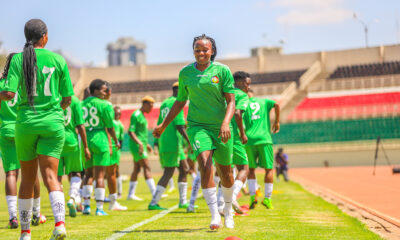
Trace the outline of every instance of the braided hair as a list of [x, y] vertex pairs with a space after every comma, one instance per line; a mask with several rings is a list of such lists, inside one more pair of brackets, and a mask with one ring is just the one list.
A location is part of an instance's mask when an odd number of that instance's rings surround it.
[[205, 35], [207, 34], [202, 34], [202, 35], [195, 37], [193, 41], [193, 45], [192, 46], [194, 50], [195, 44], [198, 40], [206, 40], [210, 41], [210, 42], [212, 46], [213, 54], [211, 56], [211, 61], [215, 61], [214, 60], [217, 54], [217, 49], [215, 41], [212, 37]]
[[5, 64], [2, 75], [0, 79], [0, 80], [7, 79], [8, 73], [12, 58], [16, 53], [12, 53], [8, 55], [6, 59], [6, 63]]
[[23, 49], [23, 73], [25, 80], [26, 89], [28, 100], [29, 105], [33, 107], [34, 103], [34, 96], [36, 89], [37, 65], [37, 61], [36, 54], [34, 50], [34, 46], [43, 36], [43, 35], [47, 33], [47, 26], [42, 20], [38, 19], [32, 19], [25, 23], [24, 31], [26, 42]]

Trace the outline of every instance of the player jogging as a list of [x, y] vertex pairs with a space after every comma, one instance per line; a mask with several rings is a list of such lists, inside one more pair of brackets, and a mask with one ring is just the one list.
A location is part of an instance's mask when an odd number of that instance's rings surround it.
[[[116, 169], [117, 177], [117, 189], [118, 197], [119, 199], [122, 195], [122, 178], [119, 173], [119, 166], [120, 162], [121, 150], [116, 148], [115, 142], [113, 140], [112, 143], [112, 149], [113, 153], [111, 157], [112, 159], [112, 163], [116, 164], [117, 165]], [[114, 109], [114, 113], [115, 115], [113, 123], [117, 138], [120, 144], [121, 147], [124, 136], [124, 127], [121, 121], [120, 122], [121, 114], [121, 109], [119, 106], [115, 106]]]
[[218, 229], [221, 225], [221, 217], [218, 211], [217, 203], [216, 188], [213, 179], [214, 172], [212, 158], [214, 158], [216, 167], [222, 183], [222, 188], [225, 201], [224, 215], [226, 228], [234, 228], [233, 216], [231, 212], [232, 202], [233, 180], [231, 164], [232, 162], [232, 149], [231, 128], [230, 123], [234, 113], [235, 107], [234, 86], [233, 77], [228, 67], [224, 65], [214, 61], [217, 51], [216, 45], [214, 39], [204, 34], [195, 38], [192, 45], [196, 62], [186, 66], [180, 71], [179, 78], [179, 86], [178, 97], [169, 113], [162, 123], [156, 127], [153, 133], [155, 137], [159, 137], [178, 114], [182, 110], [188, 99], [190, 100], [188, 116], [187, 115], [188, 126], [187, 130], [192, 147], [197, 157], [201, 174], [201, 185], [203, 189], [203, 193], [210, 210], [212, 218], [210, 226], [211, 229]]
[[21, 240], [31, 239], [30, 228], [30, 222], [32, 214], [33, 196], [33, 189], [39, 164], [42, 177], [49, 194], [50, 201], [55, 221], [55, 227], [51, 239], [62, 239], [66, 238], [65, 221], [65, 201], [61, 186], [57, 179], [57, 168], [65, 137], [63, 112], [69, 105], [74, 94], [66, 62], [63, 57], [44, 48], [48, 40], [47, 27], [41, 19], [31, 19], [25, 25], [24, 31], [26, 40], [23, 52], [15, 55], [11, 62], [5, 90], [0, 93], [0, 100], [10, 100], [14, 98], [15, 93], [19, 92], [21, 99], [18, 105], [15, 133], [15, 140], [17, 155], [21, 165], [21, 182], [19, 192], [19, 209], [21, 224]]
[[130, 149], [133, 156], [134, 162], [134, 168], [131, 176], [128, 196], [128, 200], [130, 199], [140, 201], [142, 201], [142, 199], [136, 196], [135, 193], [138, 182], [137, 183], [137, 178], [141, 168], [143, 167], [144, 177], [148, 186], [152, 196], [155, 194], [156, 188], [154, 180], [151, 175], [151, 171], [150, 166], [148, 160], [148, 152], [152, 151], [151, 147], [148, 143], [148, 123], [143, 113], [149, 113], [152, 109], [155, 102], [153, 98], [149, 96], [145, 96], [142, 100], [142, 105], [140, 109], [138, 109], [132, 113], [130, 121], [130, 125], [128, 133], [130, 137]]
[[69, 215], [72, 217], [76, 217], [77, 210], [76, 205], [80, 204], [81, 200], [79, 190], [82, 182], [81, 175], [83, 168], [82, 156], [77, 133], [78, 130], [83, 146], [83, 150], [86, 160], [89, 160], [91, 157], [87, 142], [86, 131], [84, 125], [84, 121], [82, 113], [82, 106], [80, 101], [76, 96], [72, 96], [71, 104], [68, 108], [64, 110], [65, 140], [58, 168], [58, 178], [61, 185], [62, 183], [62, 177], [64, 174], [69, 176], [70, 186], [69, 194], [70, 198], [67, 204], [69, 211]]
[[[111, 104], [106, 100], [104, 98], [106, 94], [107, 87], [105, 81], [100, 79], [94, 79], [89, 86], [91, 95], [83, 101], [83, 114], [86, 129], [89, 148], [91, 155], [91, 159], [85, 163], [87, 168], [93, 167], [94, 171], [94, 178], [96, 181], [95, 196], [97, 209], [96, 210], [96, 216], [102, 216], [107, 215], [103, 209], [105, 194], [104, 179], [106, 171], [111, 164], [110, 153], [110, 147], [107, 135], [106, 128], [112, 138], [116, 142], [116, 146], [119, 150], [120, 146], [118, 140], [117, 140], [113, 126], [114, 113]], [[85, 204], [84, 214], [90, 214], [90, 205]], [[110, 180], [109, 185], [110, 195], [115, 194], [116, 186], [114, 189], [110, 188]], [[111, 202], [109, 207], [112, 207]], [[109, 172], [106, 173], [110, 176]]]
[[253, 209], [257, 203], [256, 194], [257, 184], [256, 180], [255, 169], [258, 167], [265, 169], [265, 175], [264, 179], [265, 187], [265, 197], [262, 203], [265, 206], [269, 209], [272, 209], [271, 197], [273, 188], [273, 163], [274, 161], [272, 145], [270, 117], [270, 112], [274, 107], [275, 111], [275, 121], [272, 127], [272, 132], [275, 133], [279, 132], [280, 127], [279, 120], [280, 110], [279, 106], [275, 101], [268, 99], [261, 99], [253, 97], [250, 97], [248, 106], [243, 116], [244, 123], [246, 127], [246, 132], [248, 139], [246, 146], [245, 146], [249, 162], [249, 167], [248, 184], [251, 198], [250, 209]]
[[[7, 226], [9, 229], [18, 228], [17, 213], [17, 183], [20, 166], [17, 156], [15, 144], [15, 133], [16, 113], [18, 104], [20, 101], [19, 93], [16, 93], [14, 98], [8, 102], [2, 101], [0, 111], [0, 150], [2, 157], [3, 167], [6, 177], [5, 183], [6, 185], [5, 191], [9, 214], [9, 222]], [[32, 225], [38, 225], [46, 221], [46, 217], [40, 214], [40, 184], [37, 176], [35, 183], [34, 190], [34, 196], [32, 212]], [[12, 53], [8, 55], [2, 76], [0, 80], [0, 90], [2, 90], [5, 86], [6, 81], [11, 60], [15, 53]]]
[[[189, 139], [185, 129], [185, 119], [183, 111], [182, 109], [178, 115], [165, 130], [161, 135], [158, 141], [159, 154], [161, 165], [164, 169], [163, 174], [156, 187], [156, 191], [148, 207], [149, 210], [163, 210], [167, 209], [159, 206], [158, 203], [167, 186], [168, 182], [172, 178], [175, 168], [179, 167], [179, 174], [178, 183], [180, 199], [179, 204], [179, 208], [187, 208], [188, 204], [186, 199], [187, 191], [187, 181], [186, 177], [187, 173], [185, 167], [187, 165], [186, 161], [186, 157], [183, 151], [183, 148], [181, 140], [181, 135], [189, 143]], [[175, 82], [172, 87], [173, 95], [162, 102], [160, 109], [160, 112], [157, 124], [161, 124], [170, 111], [175, 102], [178, 91], [179, 82]]]

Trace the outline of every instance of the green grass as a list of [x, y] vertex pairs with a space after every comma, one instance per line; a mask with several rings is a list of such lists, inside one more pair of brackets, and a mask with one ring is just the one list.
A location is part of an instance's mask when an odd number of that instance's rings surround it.
[[[237, 236], [243, 239], [350, 239], [381, 239], [379, 236], [368, 230], [366, 226], [356, 219], [344, 214], [335, 206], [311, 194], [295, 183], [277, 182], [274, 187], [273, 202], [275, 209], [269, 211], [259, 203], [256, 208], [250, 212], [250, 216], [235, 217], [235, 230], [223, 229], [216, 231], [209, 231], [208, 227], [210, 216], [207, 206], [203, 198], [198, 200], [199, 209], [197, 213], [188, 214], [184, 210], [178, 209], [155, 221], [147, 224], [126, 234], [122, 239], [212, 239], [223, 239], [229, 236]], [[149, 218], [160, 211], [148, 211], [147, 206], [150, 200], [149, 190], [142, 177], [139, 181], [137, 195], [144, 198], [144, 202], [126, 201], [128, 183], [124, 182], [124, 198], [120, 200], [121, 204], [128, 206], [129, 211], [121, 212], [108, 212], [109, 216], [99, 217], [93, 216], [82, 216], [79, 212], [76, 218], [66, 217], [68, 239], [103, 239], [134, 224]], [[48, 222], [43, 225], [32, 228], [32, 239], [49, 239], [53, 226], [53, 219], [46, 191], [42, 186], [42, 213], [47, 216]], [[8, 222], [8, 214], [5, 198], [4, 187], [0, 189], [0, 239], [17, 239], [19, 235], [19, 230], [9, 230], [5, 228]], [[178, 193], [176, 191], [160, 201], [160, 205], [164, 207], [171, 207], [178, 203]], [[248, 204], [249, 196], [244, 196], [238, 200], [243, 204]], [[95, 202], [92, 200], [92, 213], [95, 209]], [[66, 194], [68, 191], [66, 182], [64, 186]], [[5, 186], [3, 181], [0, 186]], [[107, 203], [104, 209], [108, 209]], [[263, 179], [260, 175], [258, 179]]]

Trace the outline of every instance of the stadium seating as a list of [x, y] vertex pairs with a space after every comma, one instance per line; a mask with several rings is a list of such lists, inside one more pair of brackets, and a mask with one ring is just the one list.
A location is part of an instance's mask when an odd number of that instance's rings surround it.
[[400, 61], [395, 61], [393, 62], [374, 63], [368, 64], [359, 65], [345, 66], [340, 66], [330, 75], [329, 79], [346, 78], [358, 77], [367, 76], [376, 76], [383, 75], [400, 74]]
[[400, 92], [391, 92], [387, 93], [363, 94], [355, 95], [351, 95], [328, 97], [312, 97], [314, 98], [307, 97], [292, 111], [288, 117], [288, 121], [296, 122], [299, 121], [312, 121], [324, 119], [332, 119], [361, 118], [379, 116], [386, 116], [399, 115], [400, 111]]
[[273, 135], [273, 140], [275, 144], [287, 144], [333, 142], [347, 141], [368, 140], [376, 139], [379, 136], [384, 139], [391, 139], [400, 138], [400, 116], [395, 117], [383, 118], [356, 119], [342, 120], [322, 121], [299, 123], [290, 123], [282, 124], [279, 134]]

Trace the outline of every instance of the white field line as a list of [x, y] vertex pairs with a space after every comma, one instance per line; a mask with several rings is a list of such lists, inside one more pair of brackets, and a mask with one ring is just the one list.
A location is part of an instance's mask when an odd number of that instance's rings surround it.
[[[146, 219], [127, 228], [121, 231], [115, 233], [105, 240], [114, 240], [118, 239], [122, 237], [126, 234], [131, 232], [136, 229], [146, 224], [157, 220], [163, 217], [169, 213], [177, 209], [179, 205], [178, 204], [174, 206], [155, 215], [148, 219]], [[202, 198], [202, 194], [198, 194], [197, 198], [198, 200], [201, 196]]]

